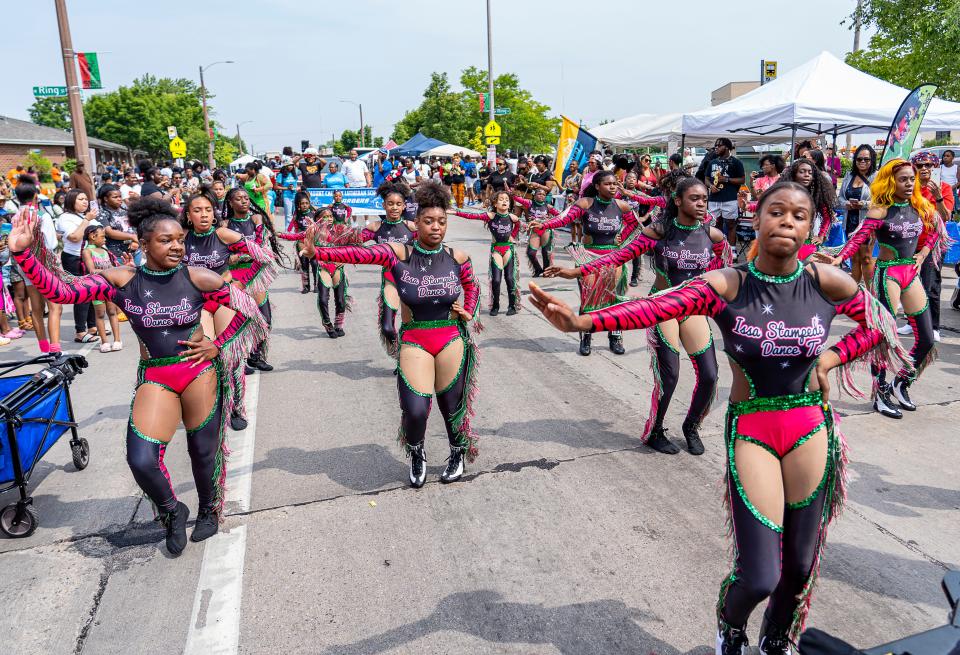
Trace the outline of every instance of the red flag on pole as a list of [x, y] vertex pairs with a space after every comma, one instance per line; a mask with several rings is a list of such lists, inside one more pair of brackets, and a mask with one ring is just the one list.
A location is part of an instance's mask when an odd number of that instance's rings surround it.
[[81, 85], [83, 89], [101, 89], [102, 87], [100, 72], [97, 53], [93, 52], [77, 53], [81, 79]]

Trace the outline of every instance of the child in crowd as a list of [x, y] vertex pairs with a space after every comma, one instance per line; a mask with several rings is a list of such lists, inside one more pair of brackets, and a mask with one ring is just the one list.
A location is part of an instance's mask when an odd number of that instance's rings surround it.
[[[106, 240], [104, 227], [97, 225], [90, 225], [85, 229], [84, 238], [86, 244], [82, 251], [82, 258], [85, 270], [89, 274], [108, 269], [116, 265], [114, 258], [105, 246]], [[110, 302], [100, 301], [93, 301], [97, 331], [101, 342], [100, 353], [114, 352], [122, 350], [122, 344], [119, 333], [120, 329], [116, 305]], [[104, 319], [109, 316], [110, 331], [106, 331]], [[107, 335], [112, 335], [112, 342], [107, 341]]]

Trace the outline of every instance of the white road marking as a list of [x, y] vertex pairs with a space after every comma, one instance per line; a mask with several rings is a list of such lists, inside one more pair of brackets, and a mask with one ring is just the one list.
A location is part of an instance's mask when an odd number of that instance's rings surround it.
[[[206, 541], [184, 655], [201, 655], [234, 654], [238, 652], [241, 611], [242, 583], [246, 542], [246, 525], [240, 525], [227, 532], [222, 531]], [[256, 432], [260, 372], [247, 377], [246, 401], [248, 426], [243, 432], [227, 434], [232, 452], [228, 464], [226, 505], [233, 511], [247, 511], [250, 506], [253, 456]]]

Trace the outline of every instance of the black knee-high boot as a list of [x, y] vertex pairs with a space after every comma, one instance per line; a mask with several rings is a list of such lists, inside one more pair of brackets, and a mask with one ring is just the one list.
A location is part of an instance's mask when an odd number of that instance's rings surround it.
[[385, 300], [381, 298], [380, 319], [380, 332], [383, 345], [391, 357], [396, 357], [398, 353], [398, 334], [396, 324], [396, 310], [387, 305]]
[[906, 317], [913, 331], [915, 342], [909, 353], [915, 368], [916, 373], [912, 376], [903, 371], [899, 371], [892, 385], [892, 393], [901, 408], [911, 411], [916, 411], [916, 405], [910, 398], [908, 390], [911, 384], [935, 356], [932, 319], [930, 310], [928, 306], [920, 312]]
[[477, 454], [470, 435], [469, 422], [463, 423], [468, 411], [466, 393], [467, 379], [466, 366], [459, 376], [448, 388], [437, 394], [437, 404], [443, 417], [450, 447], [450, 455], [447, 466], [441, 476], [441, 481], [448, 483], [458, 480], [464, 472], [464, 463], [465, 459], [473, 460]]
[[[268, 372], [273, 370], [273, 366], [267, 362], [267, 353], [269, 334], [257, 345], [251, 353], [248, 359], [248, 366], [263, 372]], [[260, 311], [266, 322], [269, 329], [272, 325], [272, 310], [269, 295], [267, 295], [259, 306]]]
[[322, 320], [322, 324], [330, 338], [338, 338], [336, 332], [330, 319], [329, 310], [329, 302], [330, 288], [325, 285], [319, 280], [316, 288], [318, 288], [317, 305]]
[[667, 438], [663, 421], [679, 379], [680, 354], [666, 342], [657, 328], [651, 328], [653, 332], [648, 343], [655, 382], [651, 400], [651, 412], [645, 427], [645, 443], [653, 449], [666, 454], [676, 454], [680, 449]]
[[711, 337], [709, 345], [701, 352], [690, 355], [690, 360], [696, 377], [696, 381], [688, 412], [682, 427], [690, 453], [698, 455], [704, 452], [703, 444], [698, 432], [699, 425], [708, 412], [715, 392], [718, 379], [718, 367], [714, 345]]
[[310, 264], [312, 259], [301, 255], [299, 258], [300, 269], [301, 287], [301, 293], [309, 293], [311, 285]]
[[507, 315], [513, 315], [517, 313], [519, 304], [519, 294], [517, 274], [519, 268], [515, 259], [515, 253], [509, 262], [505, 264], [504, 273], [508, 296], [508, 308]]
[[541, 266], [537, 258], [537, 249], [528, 244], [526, 249], [526, 253], [530, 264], [533, 277], [539, 277], [543, 272], [547, 265], [545, 260], [544, 266]]
[[414, 391], [406, 381], [401, 370], [397, 376], [398, 388], [398, 394], [401, 410], [401, 422], [398, 439], [411, 459], [409, 478], [411, 485], [418, 488], [424, 485], [426, 474], [426, 460], [424, 446], [424, 439], [426, 427], [432, 404], [432, 397]]
[[631, 274], [629, 284], [631, 287], [635, 287], [639, 285], [639, 280], [641, 260], [641, 256], [637, 256], [632, 259], [631, 264]]
[[495, 316], [499, 313], [500, 301], [500, 292], [504, 271], [491, 260], [490, 267], [491, 301], [490, 310], [490, 316]]
[[198, 542], [217, 534], [225, 500], [226, 462], [221, 421], [223, 406], [222, 394], [218, 389], [214, 407], [208, 417], [197, 428], [187, 431], [187, 441], [193, 475], [198, 495], [198, 513], [194, 530], [191, 536], [191, 540]]
[[347, 309], [347, 285], [345, 277], [341, 277], [341, 283], [334, 287], [334, 301], [336, 314], [334, 327], [338, 336], [344, 336], [345, 334], [343, 327], [345, 319], [345, 313]]
[[137, 484], [150, 499], [157, 511], [159, 520], [166, 529], [166, 544], [169, 552], [174, 555], [179, 555], [187, 545], [186, 526], [190, 513], [188, 508], [177, 499], [166, 467], [163, 461], [167, 444], [156, 441], [139, 432], [133, 425], [131, 419], [128, 423], [126, 443], [128, 464]]
[[541, 246], [541, 256], [543, 263], [543, 270], [553, 265], [552, 246]]
[[165, 452], [167, 445], [140, 434], [131, 421], [128, 421], [126, 443], [128, 464], [137, 484], [149, 498], [159, 513], [175, 511], [178, 500], [176, 496], [164, 462]]

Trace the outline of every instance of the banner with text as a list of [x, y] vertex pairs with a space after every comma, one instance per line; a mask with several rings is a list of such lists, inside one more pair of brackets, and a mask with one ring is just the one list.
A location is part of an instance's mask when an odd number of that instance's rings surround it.
[[376, 215], [385, 213], [381, 198], [376, 195], [376, 188], [349, 188], [343, 189], [309, 188], [305, 190], [310, 194], [311, 205], [318, 208], [331, 205], [333, 201], [333, 195], [336, 190], [343, 193], [343, 203], [352, 207], [354, 215]]

